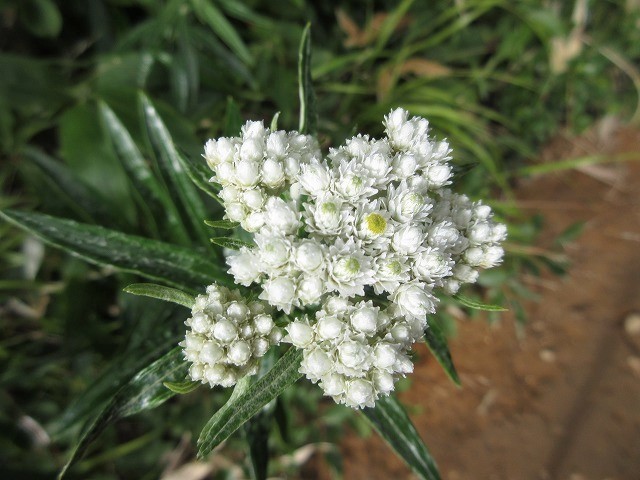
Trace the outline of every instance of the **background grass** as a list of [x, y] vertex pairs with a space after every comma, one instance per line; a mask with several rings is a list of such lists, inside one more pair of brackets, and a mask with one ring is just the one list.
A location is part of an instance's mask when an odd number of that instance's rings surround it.
[[[231, 133], [245, 118], [269, 121], [279, 111], [279, 128], [298, 128], [297, 47], [305, 23], [312, 22], [312, 72], [317, 95], [318, 129], [323, 148], [338, 144], [357, 131], [380, 135], [382, 115], [398, 105], [429, 119], [436, 137], [447, 137], [453, 145], [458, 172], [456, 187], [477, 198], [498, 198], [492, 205], [509, 224], [511, 254], [503, 267], [480, 276], [488, 302], [509, 305], [522, 315], [516, 300], [529, 294], [517, 279], [522, 272], [551, 268], [561, 273], [564, 259], [556, 253], [532, 256], [525, 248], [540, 230], [542, 219], [524, 219], [511, 203], [511, 189], [522, 175], [537, 172], [531, 163], [540, 147], [559, 131], [581, 131], [606, 115], [617, 115], [630, 122], [639, 122], [640, 7], [634, 1], [505, 1], [501, 0], [431, 1], [349, 1], [335, 9], [329, 2], [200, 0], [89, 0], [85, 1], [7, 0], [0, 2], [0, 153], [2, 157], [0, 207], [31, 209], [157, 239], [192, 244], [193, 230], [180, 237], [153, 214], [159, 209], [137, 190], [113, 147], [104, 115], [105, 104], [116, 114], [147, 161], [153, 157], [137, 105], [140, 90], [151, 98], [185, 157], [198, 161], [205, 139]], [[128, 295], [120, 290], [136, 278], [93, 266], [51, 248], [2, 222], [0, 226], [0, 304], [2, 323], [0, 350], [0, 473], [5, 478], [51, 478], [64, 462], [68, 446], [91, 411], [160, 350], [171, 347], [181, 335], [185, 311]], [[78, 478], [155, 478], [172, 463], [194, 457], [191, 439], [225, 398], [226, 392], [200, 390], [109, 428], [70, 474]], [[301, 386], [288, 392], [276, 408], [277, 428], [271, 438], [274, 457], [287, 460], [272, 464], [273, 472], [294, 471], [296, 462], [284, 456], [309, 443], [337, 439], [345, 418], [367, 431], [346, 409], [324, 404], [321, 424], [313, 412], [321, 397], [318, 388]], [[245, 456], [236, 437], [225, 453], [241, 466]], [[321, 447], [334, 469], [341, 470], [335, 448]], [[209, 218], [221, 218], [220, 206], [203, 198]], [[578, 224], [564, 234], [567, 238], [580, 232]], [[571, 161], [556, 168], [572, 168]]]

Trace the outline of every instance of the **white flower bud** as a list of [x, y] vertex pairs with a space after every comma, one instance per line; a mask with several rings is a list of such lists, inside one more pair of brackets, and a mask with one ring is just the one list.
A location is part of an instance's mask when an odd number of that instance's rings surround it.
[[376, 332], [377, 328], [377, 321], [378, 313], [376, 308], [364, 306], [351, 315], [351, 323], [355, 330], [367, 334], [372, 334]]
[[376, 181], [376, 183], [388, 181], [387, 176], [391, 170], [390, 160], [385, 155], [379, 154], [374, 154], [366, 157], [363, 164], [364, 168], [368, 171], [369, 175]]
[[280, 187], [284, 183], [285, 179], [285, 173], [282, 165], [277, 159], [267, 158], [262, 166], [262, 179], [263, 183], [271, 188], [275, 188]]
[[230, 163], [220, 163], [215, 167], [216, 181], [224, 186], [228, 184], [236, 182], [236, 173], [235, 168], [233, 164], [229, 162]]
[[491, 233], [491, 228], [487, 222], [479, 222], [468, 229], [467, 234], [468, 239], [475, 244], [480, 244], [488, 242], [490, 239]]
[[[378, 368], [384, 370], [391, 369], [396, 362], [396, 350], [391, 344], [383, 342], [379, 342], [374, 348], [374, 365]], [[399, 339], [392, 335], [396, 340], [399, 340], [404, 343], [407, 337]]]
[[241, 132], [244, 139], [254, 138], [261, 139], [266, 135], [266, 130], [262, 121], [247, 121], [242, 127]]
[[324, 309], [326, 310], [329, 315], [340, 315], [346, 312], [349, 307], [349, 303], [348, 299], [341, 297], [333, 296], [328, 298], [324, 305]]
[[256, 138], [249, 138], [244, 141], [241, 146], [240, 151], [240, 156], [243, 161], [258, 162], [262, 160], [263, 154], [263, 144], [261, 140]]
[[449, 183], [449, 179], [451, 176], [451, 168], [446, 164], [437, 164], [429, 166], [426, 170], [425, 175], [428, 179], [430, 187], [435, 189], [440, 188], [444, 186]]
[[345, 149], [352, 157], [359, 158], [363, 158], [369, 153], [371, 148], [367, 136], [358, 135], [347, 140]]
[[219, 364], [207, 365], [205, 366], [204, 377], [211, 385], [215, 385], [222, 384], [226, 379], [228, 375], [226, 367], [222, 364], [218, 363]]
[[254, 188], [249, 190], [244, 191], [242, 195], [242, 199], [246, 206], [253, 210], [259, 210], [263, 205], [265, 201], [265, 197], [263, 191], [258, 188]]
[[286, 175], [290, 178], [294, 177], [299, 174], [300, 168], [300, 159], [296, 156], [287, 156], [284, 161], [284, 167]]
[[456, 280], [451, 278], [448, 278], [444, 280], [443, 284], [443, 288], [444, 292], [448, 295], [455, 295], [458, 291], [460, 287], [460, 282]]
[[398, 230], [393, 236], [392, 241], [392, 245], [395, 250], [401, 253], [408, 254], [413, 254], [417, 252], [424, 242], [425, 236], [422, 230], [418, 226], [407, 225]]
[[435, 297], [425, 291], [423, 284], [410, 282], [406, 284], [401, 285], [392, 296], [392, 300], [399, 308], [403, 314], [415, 317], [423, 317], [430, 313], [435, 313]]
[[481, 204], [477, 204], [479, 205], [476, 205], [473, 212], [475, 216], [478, 220], [487, 220], [491, 215], [492, 210], [490, 206]]
[[384, 117], [384, 124], [387, 130], [387, 134], [389, 134], [389, 131], [395, 131], [402, 127], [406, 123], [408, 119], [408, 112], [402, 108], [398, 108], [391, 111], [388, 115]]
[[190, 332], [188, 332], [185, 337], [185, 349], [195, 351], [200, 351], [204, 343], [204, 337], [200, 335], [196, 335]]
[[224, 351], [217, 342], [211, 341], [207, 341], [203, 346], [200, 352], [199, 357], [199, 361], [206, 364], [214, 364], [220, 360], [224, 356]]
[[394, 159], [392, 164], [394, 173], [401, 179], [405, 179], [414, 174], [417, 168], [418, 164], [416, 157], [413, 154], [408, 153], [399, 155]]
[[263, 212], [253, 212], [248, 215], [242, 223], [242, 227], [247, 231], [251, 233], [257, 232], [262, 228], [265, 223], [265, 217]]
[[343, 332], [345, 328], [345, 324], [336, 317], [334, 316], [327, 316], [320, 319], [316, 325], [316, 330], [319, 337], [323, 340], [331, 340], [336, 338]]
[[235, 203], [226, 204], [226, 214], [227, 218], [231, 221], [237, 222], [241, 222], [247, 217], [247, 212], [246, 208], [242, 203]]
[[299, 281], [297, 290], [300, 301], [302, 305], [310, 305], [319, 303], [322, 296], [325, 292], [325, 285], [323, 279], [317, 276], [311, 277], [304, 277]]
[[254, 356], [258, 358], [264, 356], [270, 347], [270, 343], [267, 339], [259, 337], [253, 340], [252, 348], [253, 347]]
[[446, 255], [436, 249], [429, 247], [427, 250], [419, 254], [416, 258], [413, 267], [414, 272], [422, 279], [429, 281], [450, 275], [453, 264], [449, 255]]
[[332, 373], [323, 377], [320, 385], [324, 392], [328, 396], [337, 396], [343, 394], [345, 390], [345, 385], [344, 376], [336, 373]]
[[347, 382], [345, 390], [345, 403], [349, 406], [357, 408], [372, 407], [375, 405], [375, 395], [373, 385], [369, 381], [361, 379], [358, 379]]
[[227, 185], [220, 191], [220, 197], [226, 204], [236, 202], [240, 199], [240, 190], [236, 187], [232, 185]]
[[273, 132], [268, 136], [266, 146], [268, 157], [282, 158], [286, 153], [287, 148], [286, 133], [283, 131], [277, 131]]
[[329, 372], [333, 366], [333, 362], [325, 352], [318, 348], [308, 351], [306, 351], [301, 365], [300, 371], [305, 374], [311, 381], [316, 382]]
[[289, 234], [295, 233], [299, 227], [298, 215], [283, 199], [276, 197], [269, 197], [266, 203], [265, 211], [266, 217], [269, 220], [267, 225], [274, 231]]
[[502, 242], [506, 239], [507, 235], [507, 226], [504, 224], [494, 224], [491, 230], [490, 241], [496, 243]]
[[241, 340], [236, 342], [231, 345], [228, 352], [228, 356], [229, 360], [232, 364], [240, 366], [246, 364], [251, 357], [251, 349], [248, 343]]
[[312, 328], [305, 322], [295, 321], [286, 326], [290, 341], [293, 345], [299, 348], [303, 348], [308, 346], [313, 341], [314, 337], [314, 333]]
[[275, 325], [273, 320], [270, 315], [263, 314], [259, 314], [255, 316], [253, 321], [254, 325], [255, 331], [261, 335], [268, 335], [273, 329]]
[[453, 272], [453, 277], [462, 283], [476, 283], [478, 276], [478, 272], [469, 266], [464, 264], [459, 264], [454, 267]]
[[272, 268], [277, 268], [287, 263], [289, 256], [289, 244], [284, 239], [284, 238], [272, 236], [272, 237], [259, 236], [256, 240], [259, 246], [259, 254], [264, 264]]
[[232, 319], [235, 323], [242, 322], [246, 320], [249, 314], [249, 309], [246, 304], [234, 301], [227, 306], [226, 314], [227, 318]]
[[364, 347], [364, 345], [358, 342], [350, 341], [344, 341], [338, 348], [338, 356], [343, 365], [353, 369], [362, 367], [362, 363], [367, 360], [367, 353]]
[[237, 336], [237, 330], [234, 324], [230, 321], [226, 319], [222, 319], [215, 323], [213, 330], [213, 336], [219, 341], [223, 344], [227, 344], [234, 340]]
[[324, 264], [324, 253], [322, 248], [318, 242], [311, 240], [305, 240], [298, 245], [295, 252], [295, 263], [303, 272], [313, 272], [319, 269]]
[[[205, 370], [203, 365], [201, 364], [192, 364], [189, 369], [189, 374], [190, 378], [194, 381], [202, 381], [204, 378], [204, 374]], [[191, 361], [193, 360], [188, 359]]]
[[483, 249], [479, 247], [471, 247], [464, 251], [463, 258], [468, 264], [472, 266], [477, 266], [481, 265], [484, 260], [485, 256]]
[[237, 253], [226, 257], [226, 261], [230, 268], [228, 271], [234, 278], [236, 283], [246, 286], [248, 286], [255, 282], [260, 278], [262, 265], [257, 256], [251, 251], [247, 249], [244, 249]]
[[189, 322], [189, 324], [193, 332], [198, 333], [204, 333], [208, 331], [210, 327], [210, 322], [206, 315], [202, 313], [198, 313], [193, 315]]
[[236, 165], [235, 171], [237, 183], [242, 186], [247, 187], [256, 185], [260, 179], [260, 168], [258, 163], [252, 160], [242, 159]]
[[480, 265], [484, 268], [489, 268], [499, 264], [502, 260], [504, 253], [503, 247], [498, 246], [487, 246], [484, 251], [484, 257]]
[[259, 298], [265, 300], [270, 304], [281, 309], [286, 313], [289, 313], [295, 297], [295, 286], [292, 280], [286, 277], [276, 277], [263, 284], [263, 292], [261, 293]]
[[407, 325], [400, 323], [393, 326], [390, 331], [392, 338], [398, 342], [402, 344], [406, 344], [410, 343], [411, 339], [411, 334], [410, 330]]
[[311, 195], [318, 196], [329, 189], [331, 177], [330, 172], [326, 164], [314, 161], [309, 164], [301, 165], [302, 172], [299, 176], [299, 180], [304, 189]]
[[373, 379], [375, 387], [378, 393], [384, 395], [389, 393], [394, 390], [394, 380], [393, 376], [389, 373], [384, 371], [376, 371], [374, 374]]

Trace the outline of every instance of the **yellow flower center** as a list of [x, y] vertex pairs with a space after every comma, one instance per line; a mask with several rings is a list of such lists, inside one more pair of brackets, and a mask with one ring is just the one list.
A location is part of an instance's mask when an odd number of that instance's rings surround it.
[[384, 217], [379, 214], [375, 213], [370, 213], [366, 218], [366, 223], [368, 230], [374, 234], [378, 235], [384, 233], [387, 227], [387, 222]]

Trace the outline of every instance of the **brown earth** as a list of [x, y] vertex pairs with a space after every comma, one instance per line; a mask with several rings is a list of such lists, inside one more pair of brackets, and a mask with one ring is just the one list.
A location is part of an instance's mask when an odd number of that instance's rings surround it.
[[[520, 331], [508, 313], [496, 324], [461, 318], [456, 337], [449, 342], [464, 388], [455, 388], [424, 348], [420, 350], [411, 388], [400, 396], [405, 404], [416, 407], [411, 417], [440, 467], [443, 480], [494, 479], [640, 480], [640, 320], [632, 314], [640, 311], [640, 162], [630, 162], [593, 166], [527, 180], [516, 191], [521, 208], [545, 216], [545, 231], [539, 247], [545, 249], [562, 230], [579, 220], [587, 221], [582, 235], [566, 249], [572, 264], [567, 277], [544, 276], [527, 279], [529, 285], [542, 296], [539, 302], [526, 304], [529, 321]], [[365, 440], [351, 433], [342, 444], [345, 480], [413, 478], [407, 467], [374, 435]], [[542, 162], [597, 153], [640, 152], [640, 130], [609, 128], [611, 123], [602, 123], [598, 129], [578, 139], [558, 138], [542, 156]]]

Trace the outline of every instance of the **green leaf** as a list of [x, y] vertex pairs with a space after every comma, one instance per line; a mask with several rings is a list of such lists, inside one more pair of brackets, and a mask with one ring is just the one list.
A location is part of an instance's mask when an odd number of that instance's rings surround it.
[[226, 237], [215, 237], [210, 239], [211, 242], [217, 245], [234, 250], [238, 250], [243, 247], [252, 248], [255, 246], [252, 244], [238, 239]]
[[233, 229], [239, 226], [239, 223], [226, 220], [205, 220], [204, 223], [209, 226], [211, 227], [223, 229]]
[[62, 26], [62, 16], [56, 4], [51, 0], [23, 0], [19, 4], [19, 18], [26, 28], [34, 35], [40, 37], [57, 37], [61, 30]]
[[431, 352], [454, 383], [459, 386], [461, 383], [453, 362], [447, 343], [446, 338], [440, 326], [436, 320], [431, 320], [425, 331], [425, 340], [428, 347]]
[[126, 234], [96, 226], [84, 224], [39, 213], [3, 210], [0, 215], [12, 223], [34, 234], [53, 246], [66, 250], [90, 262], [102, 265], [111, 265], [121, 270], [139, 274], [147, 278], [169, 284], [178, 288], [197, 289], [215, 282], [227, 285], [233, 285], [232, 281], [224, 272], [219, 264], [213, 262], [200, 253], [191, 249], [136, 236]]
[[164, 386], [164, 381], [173, 381], [184, 378], [188, 372], [188, 362], [183, 359], [183, 352], [181, 347], [177, 347], [138, 373], [124, 386], [118, 391], [109, 403], [89, 425], [80, 436], [58, 478], [62, 479], [68, 469], [77, 459], [81, 457], [90, 443], [110, 424], [122, 418], [147, 410], [155, 408], [176, 394]]
[[253, 64], [253, 59], [249, 51], [241, 38], [231, 24], [219, 10], [210, 2], [206, 0], [191, 0], [193, 10], [200, 21], [208, 25], [215, 34], [237, 55], [240, 60], [249, 65]]
[[77, 214], [79, 219], [92, 223], [100, 220], [122, 226], [121, 219], [113, 215], [112, 209], [109, 209], [100, 192], [75, 174], [75, 172], [60, 162], [55, 160], [36, 148], [28, 146], [23, 151], [25, 157], [32, 161], [41, 170], [45, 173], [47, 178], [55, 184], [57, 196], [65, 200], [67, 205]]
[[183, 154], [178, 154], [178, 159], [192, 182], [204, 192], [215, 200], [224, 207], [224, 203], [218, 194], [220, 190], [218, 184], [211, 182], [212, 171], [202, 162], [195, 162], [188, 160]]
[[312, 84], [311, 71], [311, 45], [310, 32], [311, 24], [308, 23], [303, 32], [299, 48], [298, 67], [299, 96], [300, 100], [300, 115], [299, 132], [306, 134], [315, 134], [317, 130], [317, 122], [316, 99]]
[[207, 236], [201, 222], [207, 215], [204, 205], [184, 168], [184, 162], [180, 159], [180, 155], [176, 149], [170, 134], [154, 106], [144, 94], [140, 93], [140, 101], [142, 108], [148, 136], [157, 159], [158, 165], [167, 184], [171, 196], [182, 205], [184, 213], [200, 240], [205, 243]]
[[133, 139], [127, 130], [112, 110], [103, 102], [99, 102], [99, 108], [100, 114], [103, 121], [103, 125], [111, 141], [117, 156], [126, 172], [130, 181], [143, 202], [148, 205], [152, 215], [164, 215], [165, 230], [169, 238], [179, 244], [190, 244], [188, 235], [173, 202], [164, 188], [154, 175], [150, 167], [140, 152]]
[[195, 302], [195, 298], [188, 294], [177, 289], [155, 284], [147, 283], [139, 283], [137, 284], [132, 284], [123, 289], [124, 291], [131, 294], [145, 296], [162, 300], [178, 304], [191, 309]]
[[275, 113], [270, 124], [270, 130], [273, 131], [277, 131], [278, 127], [278, 122], [281, 112], [279, 111]]
[[379, 434], [421, 479], [428, 480], [439, 480], [440, 476], [434, 460], [421, 439], [418, 433], [401, 404], [394, 396], [378, 398], [375, 408], [366, 408], [361, 411]]
[[231, 96], [227, 97], [227, 101], [225, 113], [224, 128], [224, 136], [229, 137], [234, 137], [240, 134], [243, 123], [241, 113], [239, 108], [236, 102], [235, 102]]
[[507, 311], [508, 309], [498, 305], [485, 304], [459, 294], [455, 294], [453, 297], [463, 305], [469, 308], [478, 310], [489, 311]]
[[[266, 480], [267, 476], [269, 459], [269, 440], [277, 399], [273, 399], [267, 404], [255, 415], [244, 424], [244, 431], [247, 441], [251, 478], [254, 480]], [[263, 377], [274, 365], [277, 359], [277, 349], [270, 349], [267, 353], [261, 360], [260, 369], [257, 376], [259, 378]]]
[[198, 382], [186, 380], [179, 382], [163, 382], [163, 385], [174, 393], [182, 395], [183, 394], [187, 394], [197, 389], [202, 383]]
[[278, 361], [270, 371], [252, 385], [250, 377], [246, 377], [239, 382], [229, 400], [210, 420], [204, 428], [198, 440], [198, 457], [202, 458], [211, 452], [211, 450], [225, 440], [273, 399], [277, 398], [285, 389], [297, 381], [303, 375], [298, 371], [303, 353], [301, 349], [291, 347]]

